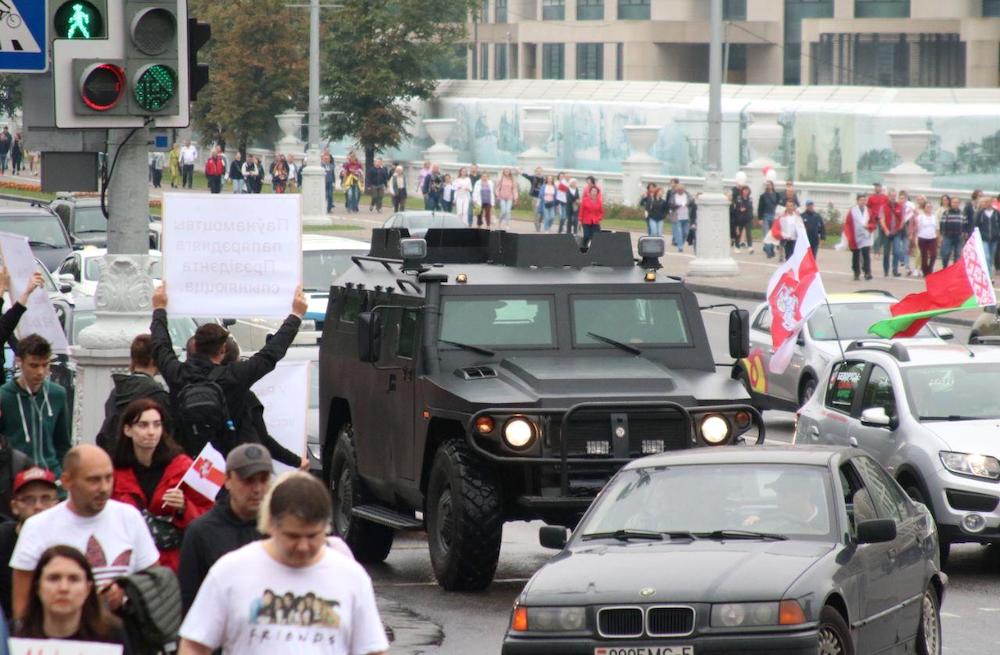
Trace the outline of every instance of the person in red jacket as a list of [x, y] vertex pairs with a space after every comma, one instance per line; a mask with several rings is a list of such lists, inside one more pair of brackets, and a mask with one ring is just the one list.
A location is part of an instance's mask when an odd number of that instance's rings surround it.
[[579, 213], [579, 221], [583, 228], [583, 247], [588, 248], [593, 237], [596, 233], [600, 231], [600, 223], [603, 218], [603, 204], [600, 190], [596, 185], [588, 187], [586, 193], [581, 202]]
[[131, 402], [123, 412], [113, 461], [115, 470], [112, 499], [133, 505], [142, 512], [160, 554], [160, 564], [177, 572], [183, 532], [192, 521], [212, 508], [213, 501], [181, 484], [181, 480], [192, 464], [192, 460], [163, 428], [165, 414], [159, 404], [147, 397]]
[[218, 148], [214, 148], [211, 157], [206, 161], [205, 168], [205, 172], [210, 192], [214, 194], [221, 193], [222, 183], [222, 178], [226, 172], [226, 166], [224, 161], [220, 155]]

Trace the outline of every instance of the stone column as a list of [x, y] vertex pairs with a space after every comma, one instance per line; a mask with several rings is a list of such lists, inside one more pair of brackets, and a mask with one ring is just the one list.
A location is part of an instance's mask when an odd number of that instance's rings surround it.
[[520, 122], [522, 140], [528, 145], [527, 149], [518, 155], [518, 165], [522, 171], [529, 172], [540, 166], [543, 170], [552, 170], [556, 158], [544, 149], [553, 131], [552, 110], [550, 106], [531, 106], [523, 108], [523, 116]]
[[317, 147], [313, 147], [306, 153], [306, 158], [303, 162], [301, 193], [302, 199], [302, 223], [306, 226], [320, 226], [332, 224], [326, 209], [325, 179], [326, 175], [321, 163], [321, 152]]
[[729, 227], [729, 202], [724, 194], [721, 175], [716, 172], [709, 172], [705, 179], [705, 190], [697, 201], [697, 224], [696, 257], [690, 263], [688, 270], [689, 276], [710, 277], [722, 277], [735, 276], [739, 273], [737, 262], [731, 257]]
[[916, 163], [917, 158], [926, 150], [933, 132], [926, 130], [917, 130], [913, 131], [887, 131], [894, 151], [904, 160], [884, 175], [884, 185], [898, 190], [908, 190], [912, 196], [913, 189], [929, 189], [932, 185], [933, 174]]
[[741, 168], [747, 175], [748, 183], [753, 191], [754, 195], [758, 194], [764, 183], [764, 169], [770, 167], [775, 170], [776, 180], [786, 179], [787, 170], [772, 158], [781, 146], [783, 135], [783, 127], [777, 122], [781, 112], [776, 111], [751, 109], [749, 113], [752, 122], [746, 129], [746, 136], [753, 160]]
[[108, 255], [101, 259], [101, 274], [95, 296], [97, 321], [79, 334], [78, 345], [73, 347], [71, 355], [77, 364], [73, 427], [74, 439], [92, 444], [104, 418], [104, 403], [112, 387], [111, 373], [127, 370], [131, 343], [136, 335], [148, 332], [151, 318], [151, 299], [153, 283], [149, 275], [148, 236], [149, 187], [147, 181], [148, 133], [144, 128], [130, 136], [131, 130], [115, 129], [109, 131], [109, 142], [117, 145], [118, 161], [109, 185]]
[[648, 152], [656, 141], [663, 126], [644, 126], [630, 125], [623, 128], [630, 147], [630, 156], [622, 162], [623, 177], [622, 196], [623, 203], [628, 206], [636, 206], [644, 193], [642, 177], [648, 175], [655, 175], [661, 173], [662, 163]]
[[437, 163], [452, 163], [458, 161], [458, 152], [446, 144], [457, 122], [455, 118], [440, 118], [438, 119], [423, 119], [422, 123], [429, 136], [434, 140], [434, 145], [423, 152], [423, 159]]

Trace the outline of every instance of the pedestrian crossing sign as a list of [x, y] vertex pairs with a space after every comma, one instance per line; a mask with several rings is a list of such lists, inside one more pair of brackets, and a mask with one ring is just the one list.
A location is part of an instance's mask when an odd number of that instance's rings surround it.
[[49, 0], [0, 0], [0, 73], [43, 73], [48, 71], [48, 57], [49, 38], [47, 21]]

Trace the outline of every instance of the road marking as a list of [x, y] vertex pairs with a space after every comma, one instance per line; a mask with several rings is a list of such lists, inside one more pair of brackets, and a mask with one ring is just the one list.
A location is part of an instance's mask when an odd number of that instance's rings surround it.
[[977, 609], [980, 611], [987, 612], [1000, 612], [1000, 607], [991, 607], [983, 608], [985, 607], [981, 607]]
[[961, 618], [961, 616], [960, 615], [947, 612], [941, 612], [940, 615], [945, 618]]

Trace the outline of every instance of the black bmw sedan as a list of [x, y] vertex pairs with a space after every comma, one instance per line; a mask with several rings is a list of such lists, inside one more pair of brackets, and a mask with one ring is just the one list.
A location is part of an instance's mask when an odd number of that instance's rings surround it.
[[711, 655], [757, 653], [844, 655], [867, 653], [941, 654], [940, 609], [946, 578], [939, 568], [937, 536], [932, 518], [923, 505], [914, 503], [874, 460], [855, 448], [761, 447], [757, 448], [699, 449], [648, 457], [625, 466], [598, 496], [567, 542], [567, 530], [553, 526], [540, 528], [542, 544], [562, 551], [534, 575], [516, 601], [502, 651], [506, 655], [524, 654], [651, 655]]

